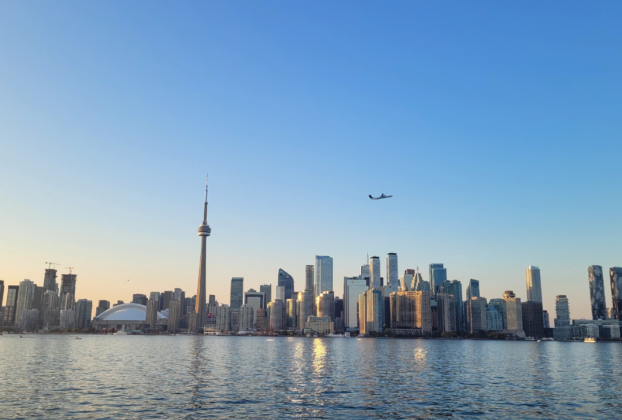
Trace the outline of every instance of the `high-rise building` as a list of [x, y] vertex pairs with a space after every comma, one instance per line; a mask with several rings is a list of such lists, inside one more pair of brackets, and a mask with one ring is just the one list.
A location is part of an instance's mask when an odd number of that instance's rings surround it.
[[305, 325], [309, 316], [312, 316], [314, 311], [314, 290], [306, 290], [303, 292], [299, 292], [296, 306], [298, 313], [298, 330], [304, 331]]
[[391, 328], [420, 329], [424, 333], [433, 331], [432, 330], [431, 296], [429, 291], [401, 291], [390, 294], [391, 316]]
[[85, 299], [81, 299], [76, 301], [75, 308], [75, 315], [76, 319], [75, 322], [75, 327], [81, 329], [86, 329], [91, 326], [92, 306], [92, 301]]
[[470, 279], [469, 284], [467, 287], [466, 294], [466, 300], [470, 300], [473, 297], [480, 297], [480, 294], [479, 281], [474, 279]]
[[556, 317], [554, 323], [555, 328], [561, 327], [565, 327], [570, 326], [571, 322], [570, 318], [569, 301], [566, 295], [557, 295], [556, 298], [555, 307], [556, 313]]
[[135, 303], [147, 306], [147, 296], [143, 294], [133, 294], [132, 301], [132, 303]]
[[201, 238], [201, 253], [195, 306], [194, 313], [195, 311], [197, 329], [203, 329], [205, 325], [207, 312], [206, 295], [206, 238], [211, 235], [211, 229], [207, 222], [207, 216], [208, 202], [207, 200], [208, 194], [207, 175], [206, 177], [206, 181], [204, 205], [204, 216], [202, 224], [198, 227], [198, 234]]
[[99, 300], [98, 305], [98, 306], [96, 309], [96, 316], [98, 316], [105, 311], [109, 309], [110, 309], [110, 301], [106, 300]]
[[170, 301], [173, 300], [173, 291], [165, 291], [161, 294], [161, 298], [162, 304], [161, 310], [165, 310], [170, 308]]
[[37, 325], [42, 328], [44, 320], [43, 301], [44, 294], [46, 290], [42, 287], [35, 285], [35, 287], [33, 299], [31, 309], [37, 309], [39, 318], [37, 324]]
[[[457, 331], [456, 324], [456, 306], [455, 297], [453, 294], [445, 293], [437, 293], [436, 298], [437, 306], [438, 328], [439, 331]], [[443, 283], [447, 284], [448, 282]]]
[[521, 299], [515, 297], [515, 294], [510, 290], [505, 291], [503, 296], [505, 312], [504, 319], [504, 330], [514, 334], [523, 334], [522, 308]]
[[334, 292], [330, 291], [331, 292], [322, 292], [317, 298], [317, 308], [316, 312], [318, 317], [330, 317], [333, 322], [335, 317], [334, 310], [334, 303], [335, 299]]
[[359, 280], [365, 280], [368, 288], [369, 288], [370, 284], [371, 275], [370, 274], [370, 268], [369, 264], [366, 264], [361, 266], [361, 272], [359, 278]]
[[[179, 325], [182, 313], [181, 302], [176, 299], [171, 299], [169, 303], [168, 319], [167, 326], [167, 331], [174, 333], [179, 330]], [[196, 324], [200, 328], [201, 324]]]
[[62, 274], [61, 278], [60, 297], [61, 309], [69, 310], [73, 310], [75, 305], [75, 298], [77, 278], [77, 274], [72, 274], [70, 269], [70, 274]]
[[384, 307], [384, 299], [381, 290], [377, 289], [369, 289], [359, 296], [359, 314], [360, 334], [365, 335], [369, 335], [374, 332], [383, 333]]
[[[146, 314], [146, 318], [145, 322], [152, 328], [155, 328], [157, 323], [157, 316], [159, 309], [160, 292], [151, 292], [149, 299], [147, 303]], [[101, 307], [101, 300], [100, 305]], [[195, 322], [196, 325], [196, 319]]]
[[283, 286], [285, 289], [285, 297], [284, 301], [291, 299], [294, 291], [294, 280], [292, 276], [283, 270], [279, 268], [278, 277], [278, 286]]
[[429, 265], [430, 279], [430, 289], [433, 294], [440, 292], [440, 287], [441, 289], [443, 283], [447, 280], [447, 273], [446, 269], [443, 264], [437, 263], [433, 263]]
[[544, 329], [548, 329], [551, 328], [550, 325], [550, 321], [549, 314], [547, 310], [543, 310], [543, 321]]
[[0, 309], [1, 309], [3, 305], [4, 293], [4, 281], [2, 280], [0, 280]]
[[612, 319], [622, 320], [622, 267], [611, 267], [610, 270], [610, 277], [612, 296]]
[[457, 280], [450, 281], [448, 280], [443, 283], [442, 288], [442, 293], [450, 294], [454, 296], [454, 300], [455, 308], [454, 312], [455, 314], [455, 331], [464, 331], [463, 309], [462, 288], [461, 282]]
[[[503, 330], [503, 320], [502, 313], [498, 310], [496, 305], [492, 305], [489, 303], [487, 307], [487, 313], [486, 311], [487, 321], [487, 326], [489, 331], [499, 331]], [[495, 300], [500, 300], [498, 299], [492, 299]]]
[[33, 300], [36, 286], [32, 281], [26, 279], [19, 283], [19, 293], [16, 306], [16, 315], [15, 313], [16, 320], [19, 320], [19, 315], [20, 311], [24, 310], [28, 310], [32, 309]]
[[[230, 307], [227, 305], [221, 305], [216, 308], [216, 329], [222, 332], [226, 332], [230, 331]], [[242, 304], [237, 308], [239, 312], [239, 310], [242, 305]]]
[[60, 318], [60, 306], [59, 297], [56, 292], [51, 290], [47, 290], [44, 294], [43, 305], [43, 311], [44, 311], [42, 328], [46, 329], [50, 331], [59, 327]]
[[[505, 329], [504, 324], [505, 326], [505, 301], [502, 299], [495, 298], [497, 299], [491, 299], [488, 303], [488, 309], [496, 311], [500, 317], [501, 323], [499, 330]], [[493, 331], [494, 330], [491, 326], [489, 321], [489, 330]]]
[[423, 280], [423, 278], [420, 272], [418, 266], [412, 280], [411, 289], [413, 291], [425, 291], [432, 292], [430, 285], [430, 282]]
[[269, 328], [269, 324], [266, 315], [266, 310], [264, 309], [257, 309], [255, 316], [254, 328], [258, 331], [264, 331], [268, 329]]
[[260, 285], [260, 292], [264, 293], [265, 295], [265, 302], [266, 308], [268, 303], [272, 302], [272, 288], [271, 284], [267, 285]]
[[303, 290], [310, 290], [314, 291], [314, 266], [312, 265], [306, 265], [305, 268], [305, 289]]
[[380, 261], [378, 256], [372, 256], [369, 262], [370, 281], [369, 284], [370, 289], [379, 289], [382, 285], [380, 273], [381, 273], [380, 266]]
[[408, 268], [400, 278], [400, 291], [409, 291], [415, 274], [415, 270], [409, 269]]
[[286, 299], [286, 311], [287, 313], [286, 326], [288, 329], [295, 329], [297, 324], [297, 317], [296, 300], [292, 299]]
[[487, 306], [486, 299], [482, 297], [471, 297], [471, 299], [466, 301], [465, 305], [467, 332], [472, 334], [481, 331], [488, 331], [486, 307]]
[[527, 301], [537, 302], [542, 303], [541, 279], [540, 274], [540, 269], [536, 266], [529, 266], [526, 270]]
[[345, 328], [354, 329], [358, 328], [358, 303], [359, 296], [368, 290], [367, 281], [358, 277], [344, 277], [344, 324]]
[[327, 291], [333, 291], [333, 259], [328, 256], [315, 256], [315, 296], [319, 296], [322, 292]]
[[46, 291], [50, 291], [57, 292], [58, 286], [56, 281], [57, 275], [57, 270], [55, 269], [45, 269], [44, 280], [43, 286]]
[[275, 300], [281, 300], [284, 302], [286, 301], [285, 296], [285, 286], [276, 286], [275, 290], [276, 294]]
[[388, 253], [386, 259], [386, 272], [387, 284], [389, 285], [398, 283], [398, 259], [396, 253]]
[[16, 315], [17, 303], [19, 292], [19, 286], [8, 286], [7, 291], [7, 295], [5, 307], [4, 312], [4, 326], [11, 326], [15, 324], [16, 320]]
[[521, 307], [522, 313], [523, 330], [528, 337], [540, 338], [544, 337], [543, 307], [541, 302], [528, 301], [523, 303]]
[[254, 311], [253, 307], [243, 304], [239, 310], [239, 331], [253, 331], [254, 315]]
[[265, 293], [259, 292], [253, 289], [249, 289], [244, 295], [244, 304], [253, 307], [255, 315], [260, 308], [265, 314], [266, 306], [266, 298]]
[[60, 329], [64, 329], [69, 330], [73, 329], [75, 326], [75, 311], [72, 309], [67, 309], [65, 310], [61, 310], [60, 312], [59, 323]]
[[593, 320], [606, 319], [606, 309], [604, 285], [602, 267], [598, 265], [593, 265], [588, 268], [590, 293], [592, 316]]
[[39, 316], [39, 311], [36, 309], [24, 309], [19, 312], [19, 316], [17, 324], [20, 329], [27, 332], [32, 332], [36, 330], [38, 322]]
[[243, 285], [244, 277], [233, 277], [231, 280], [230, 303], [230, 310], [236, 311], [243, 303], [244, 296], [243, 289]]
[[269, 314], [270, 330], [275, 331], [280, 331], [285, 330], [286, 326], [286, 319], [287, 319], [285, 303], [281, 299], [276, 299], [275, 301], [268, 304], [269, 310]]

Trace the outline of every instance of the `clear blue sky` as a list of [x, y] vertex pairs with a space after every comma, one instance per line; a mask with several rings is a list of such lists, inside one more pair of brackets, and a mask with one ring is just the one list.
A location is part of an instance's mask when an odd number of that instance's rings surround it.
[[[245, 276], [245, 289], [276, 281], [279, 267], [294, 275], [297, 290], [304, 284], [304, 268], [318, 254], [334, 257], [336, 294], [340, 295], [343, 275], [357, 275], [367, 253], [383, 258], [389, 251], [399, 254], [399, 270], [420, 266], [427, 281], [427, 264], [445, 262], [450, 279], [480, 279], [483, 297], [496, 298], [509, 288], [526, 298], [524, 269], [531, 264], [541, 266], [545, 306], [554, 318], [554, 295], [568, 294], [573, 317], [590, 317], [587, 265], [622, 266], [621, 180], [622, 4], [615, 2], [301, 2], [279, 1], [257, 2], [31, 2], [3, 1], [0, 10], [0, 278], [13, 285], [27, 277], [41, 285], [45, 260], [77, 267], [79, 298], [129, 300], [132, 294], [183, 288], [190, 296], [196, 286], [204, 176], [210, 173], [208, 292], [228, 304], [230, 277]], [[371, 202], [367, 194], [394, 194], [391, 200]]]

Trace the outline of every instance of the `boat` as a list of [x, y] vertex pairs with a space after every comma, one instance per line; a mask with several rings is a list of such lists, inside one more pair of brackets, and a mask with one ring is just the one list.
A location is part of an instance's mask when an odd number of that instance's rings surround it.
[[112, 334], [115, 335], [130, 335], [124, 330], [119, 330]]
[[523, 340], [528, 341], [535, 341], [537, 340], [533, 337], [525, 337], [525, 339]]
[[584, 342], [587, 343], [595, 343], [597, 342], [596, 338], [590, 337], [588, 337], [584, 339]]
[[209, 330], [205, 330], [204, 333], [204, 335], [213, 336], [220, 336], [223, 334], [219, 331]]
[[333, 333], [325, 335], [325, 337], [330, 338], [344, 338], [344, 335], [336, 333]]
[[550, 337], [544, 337], [546, 338], [542, 338], [541, 341], [554, 341], [554, 338]]
[[351, 336], [350, 332], [345, 332], [344, 337], [348, 338], [352, 337]]
[[75, 337], [76, 340], [80, 340], [83, 338], [77, 337]]

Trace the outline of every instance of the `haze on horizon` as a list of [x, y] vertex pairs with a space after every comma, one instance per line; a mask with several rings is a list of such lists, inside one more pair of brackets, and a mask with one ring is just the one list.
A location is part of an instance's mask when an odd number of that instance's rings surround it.
[[[555, 295], [567, 294], [572, 318], [590, 318], [587, 266], [620, 267], [620, 171], [616, 161], [622, 151], [620, 111], [622, 56], [621, 4], [555, 3], [540, 4], [464, 3], [355, 3], [230, 2], [136, 3], [3, 2], [0, 6], [0, 202], [0, 278], [9, 286], [28, 278], [42, 286], [45, 261], [59, 262], [59, 276], [70, 265], [78, 276], [76, 298], [130, 301], [132, 294], [183, 288], [190, 297], [196, 289], [200, 243], [195, 231], [201, 222], [205, 173], [210, 172], [209, 222], [213, 232], [207, 241], [207, 293], [228, 304], [230, 277], [244, 276], [245, 290], [276, 282], [279, 267], [292, 274], [298, 291], [304, 283], [304, 267], [318, 255], [333, 256], [335, 293], [342, 297], [342, 277], [357, 275], [368, 254], [384, 258], [389, 251], [398, 253], [400, 271], [418, 266], [428, 281], [428, 263], [444, 263], [450, 279], [479, 279], [482, 297], [499, 298], [508, 288], [525, 299], [525, 267], [536, 264], [541, 269], [544, 306], [553, 321]], [[368, 195], [383, 191], [394, 196], [391, 200], [370, 201]], [[612, 304], [606, 278], [607, 306]]]

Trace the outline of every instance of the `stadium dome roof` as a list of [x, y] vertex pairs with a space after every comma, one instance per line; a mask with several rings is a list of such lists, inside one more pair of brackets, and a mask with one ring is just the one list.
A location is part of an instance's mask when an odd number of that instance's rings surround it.
[[[147, 306], [135, 303], [125, 303], [113, 307], [103, 312], [96, 317], [95, 318], [102, 321], [146, 321], [146, 307]], [[158, 320], [167, 318], [162, 313], [158, 312], [157, 317]]]

